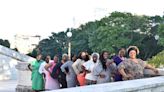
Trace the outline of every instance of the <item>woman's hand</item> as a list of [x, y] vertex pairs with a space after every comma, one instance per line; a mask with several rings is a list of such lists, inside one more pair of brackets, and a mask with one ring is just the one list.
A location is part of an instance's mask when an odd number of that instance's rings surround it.
[[86, 74], [86, 72], [84, 72], [80, 73], [81, 76], [85, 76]]
[[114, 64], [113, 60], [112, 62], [107, 61], [106, 64], [106, 66], [110, 66], [113, 62]]
[[146, 68], [153, 70], [157, 75], [159, 72], [156, 68], [155, 68], [152, 66], [148, 64], [147, 63]]
[[130, 74], [125, 75], [123, 76], [123, 80], [129, 80], [133, 79], [133, 76]]

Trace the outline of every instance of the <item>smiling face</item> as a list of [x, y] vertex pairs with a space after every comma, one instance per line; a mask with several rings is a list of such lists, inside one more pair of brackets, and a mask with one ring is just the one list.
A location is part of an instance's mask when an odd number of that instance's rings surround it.
[[103, 57], [104, 59], [108, 59], [109, 55], [109, 53], [108, 52], [104, 52]]
[[137, 54], [135, 50], [131, 50], [129, 53], [129, 56], [131, 59], [135, 59]]

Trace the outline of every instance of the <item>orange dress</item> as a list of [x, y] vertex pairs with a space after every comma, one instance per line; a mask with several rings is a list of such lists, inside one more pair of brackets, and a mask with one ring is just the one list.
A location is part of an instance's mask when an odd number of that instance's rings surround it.
[[81, 73], [77, 75], [77, 79], [79, 83], [80, 86], [84, 86], [85, 84], [85, 73]]

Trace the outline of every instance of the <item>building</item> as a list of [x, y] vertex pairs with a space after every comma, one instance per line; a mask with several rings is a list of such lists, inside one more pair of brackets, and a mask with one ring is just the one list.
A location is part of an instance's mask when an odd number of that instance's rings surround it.
[[18, 35], [18, 34], [14, 36], [14, 47], [18, 49], [19, 52], [26, 54], [32, 51], [38, 44], [41, 38], [41, 36], [37, 35], [33, 36], [29, 35]]

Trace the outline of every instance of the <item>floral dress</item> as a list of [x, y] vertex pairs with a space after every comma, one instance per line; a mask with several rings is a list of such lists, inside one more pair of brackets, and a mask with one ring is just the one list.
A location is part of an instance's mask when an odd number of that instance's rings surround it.
[[140, 59], [136, 59], [138, 60], [138, 63], [133, 62], [131, 59], [125, 59], [125, 61], [120, 63], [118, 66], [119, 71], [120, 69], [124, 69], [124, 70], [127, 75], [129, 75], [127, 74], [132, 75], [132, 79], [139, 79], [144, 77], [144, 73], [143, 72], [146, 65], [146, 62]]

